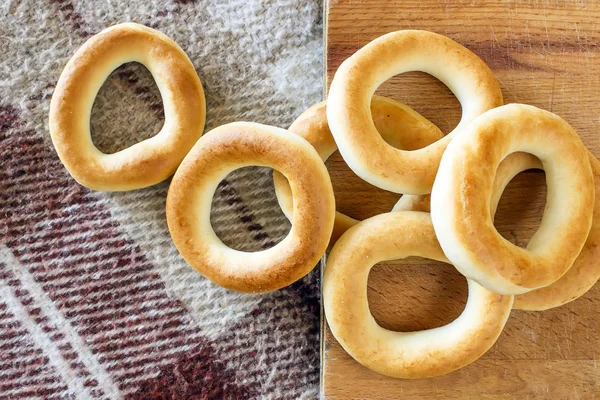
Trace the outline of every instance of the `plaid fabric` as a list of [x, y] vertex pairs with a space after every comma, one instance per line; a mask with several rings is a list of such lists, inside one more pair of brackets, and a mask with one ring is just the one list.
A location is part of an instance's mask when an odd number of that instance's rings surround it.
[[[262, 295], [238, 294], [216, 286], [191, 269], [178, 254], [168, 234], [164, 210], [168, 182], [146, 189], [122, 193], [95, 192], [78, 185], [63, 168], [49, 140], [47, 117], [53, 88], [68, 59], [87, 38], [104, 28], [125, 21], [139, 22], [168, 34], [188, 53], [203, 83], [207, 99], [207, 130], [235, 120], [247, 120], [285, 127], [306, 108], [322, 98], [322, 2], [297, 0], [167, 1], [149, 0], [89, 2], [66, 0], [25, 1], [6, 0], [0, 6], [0, 398], [195, 398], [199, 399], [314, 398], [318, 392], [319, 342], [319, 283], [316, 271], [287, 289]], [[277, 205], [269, 169], [247, 168], [233, 172], [221, 183], [213, 202], [213, 226], [224, 242], [239, 249], [258, 250], [279, 241], [290, 227]], [[157, 133], [164, 119], [160, 97], [150, 74], [141, 65], [129, 64], [118, 68], [102, 87], [93, 108], [91, 125], [94, 142], [104, 152], [114, 152]]]

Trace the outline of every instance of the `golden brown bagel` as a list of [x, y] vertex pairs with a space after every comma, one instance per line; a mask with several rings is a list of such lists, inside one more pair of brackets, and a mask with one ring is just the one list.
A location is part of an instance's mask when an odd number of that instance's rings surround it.
[[403, 195], [397, 202], [392, 209], [393, 212], [406, 211], [413, 211], [430, 212], [430, 202], [431, 200], [430, 195]]
[[[545, 287], [537, 289], [515, 296], [513, 308], [525, 310], [545, 310], [563, 305], [578, 298], [587, 292], [600, 278], [600, 224], [600, 202], [595, 201], [592, 226], [589, 235], [581, 252], [571, 268], [560, 278], [555, 282]], [[508, 156], [501, 162], [495, 177], [493, 196], [491, 201], [492, 209], [491, 216], [495, 215], [497, 205], [508, 183], [519, 173], [531, 169], [543, 169], [540, 160], [530, 154], [518, 152]], [[394, 206], [393, 211], [419, 211], [430, 212], [430, 196], [404, 195]], [[594, 176], [595, 192], [595, 198], [600, 198], [600, 163], [590, 152], [589, 156]]]
[[[377, 96], [373, 96], [371, 103], [371, 113], [375, 126], [385, 141], [394, 147], [409, 150], [421, 148], [436, 141], [443, 137], [443, 133], [432, 123], [411, 108], [388, 98]], [[326, 100], [314, 105], [304, 112], [293, 122], [288, 130], [307, 140], [317, 151], [324, 162], [336, 151], [337, 147], [328, 125], [326, 115]], [[289, 184], [283, 175], [277, 171], [274, 171], [274, 184], [279, 203], [285, 215], [291, 220], [293, 207], [292, 194]], [[336, 211], [335, 223], [330, 243], [331, 247], [345, 231], [360, 221]], [[415, 196], [415, 201], [419, 201], [421, 196]]]
[[[515, 296], [514, 308], [526, 310], [545, 310], [563, 305], [578, 298], [587, 292], [600, 278], [600, 201], [595, 201], [593, 209], [593, 220], [590, 232], [581, 251], [573, 264], [563, 276], [550, 285]], [[492, 215], [495, 214], [496, 206], [501, 194], [512, 178], [522, 171], [529, 169], [541, 169], [542, 167], [538, 159], [528, 154], [520, 153], [510, 155], [501, 164], [496, 176], [494, 194], [492, 201]], [[589, 159], [594, 177], [595, 193], [595, 199], [600, 198], [600, 162], [592, 154], [588, 152]]]
[[[244, 292], [262, 292], [282, 288], [296, 281], [311, 271], [325, 252], [332, 231], [335, 214], [335, 202], [330, 179], [324, 164], [315, 150], [306, 140], [283, 129], [254, 123], [238, 122], [221, 126], [205, 134], [186, 156], [174, 176], [167, 197], [167, 220], [170, 233], [179, 252], [191, 266], [212, 281], [226, 288]], [[246, 166], [267, 166], [279, 170], [290, 182], [294, 197], [294, 207], [291, 231], [283, 240], [272, 248], [256, 252], [245, 252], [232, 249], [223, 244], [216, 235], [211, 225], [210, 214], [212, 199], [219, 182], [231, 171]]]
[[[427, 31], [406, 30], [389, 33], [372, 41], [343, 62], [335, 74], [329, 91], [327, 115], [328, 122], [341, 154], [348, 165], [359, 177], [376, 186], [396, 193], [415, 194], [430, 193], [443, 152], [455, 135], [462, 127], [487, 110], [503, 104], [502, 94], [498, 83], [492, 72], [482, 60], [469, 50], [447, 37]], [[397, 149], [386, 143], [378, 132], [369, 109], [370, 100], [379, 85], [395, 75], [409, 71], [421, 71], [432, 75], [444, 83], [457, 97], [463, 109], [462, 118], [457, 127], [445, 137], [421, 149], [410, 151]]]
[[393, 212], [366, 219], [348, 230], [335, 245], [328, 257], [323, 279], [323, 299], [326, 318], [332, 332], [340, 344], [354, 359], [375, 372], [396, 378], [423, 378], [445, 374], [471, 363], [482, 355], [493, 345], [503, 329], [512, 307], [513, 297], [496, 294], [468, 279], [469, 297], [463, 313], [450, 324], [437, 328], [414, 332], [396, 332], [380, 327], [370, 313], [367, 296], [367, 282], [370, 269], [377, 263], [389, 260], [417, 256], [448, 263], [436, 238], [429, 214], [421, 212]]
[[[183, 50], [167, 36], [157, 31], [135, 23], [125, 23], [105, 29], [85, 42], [68, 62], [59, 79], [51, 101], [49, 119], [50, 134], [59, 157], [69, 172], [79, 183], [92, 189], [114, 191], [138, 189], [161, 182], [174, 173], [183, 158], [202, 134], [205, 120], [205, 99], [201, 83], [191, 62]], [[146, 66], [155, 79], [164, 104], [165, 118], [164, 126], [157, 135], [113, 154], [105, 154], [99, 151], [92, 142], [90, 132], [90, 115], [95, 98], [104, 81], [119, 66], [128, 62], [138, 62]]]
[[[438, 239], [446, 255], [460, 272], [490, 290], [505, 294], [518, 294], [549, 285], [557, 280], [570, 268], [582, 249], [590, 231], [594, 206], [594, 181], [587, 151], [573, 129], [562, 119], [556, 115], [532, 106], [511, 104], [488, 111], [463, 128], [449, 145], [443, 156], [431, 196], [431, 215]], [[540, 227], [525, 249], [516, 246], [502, 237], [493, 226], [491, 210], [496, 172], [500, 163], [507, 155], [520, 151], [532, 154], [539, 158], [545, 170], [548, 190], [546, 208]]]
[[[491, 203], [493, 207], [492, 217], [495, 213], [496, 208], [505, 188], [512, 179], [519, 173], [527, 169], [534, 169], [541, 168], [541, 164], [537, 158], [529, 154], [519, 152], [507, 156], [500, 164], [496, 173], [496, 177], [494, 183], [493, 197]], [[394, 206], [392, 211], [417, 211], [430, 212], [431, 195], [403, 195]]]

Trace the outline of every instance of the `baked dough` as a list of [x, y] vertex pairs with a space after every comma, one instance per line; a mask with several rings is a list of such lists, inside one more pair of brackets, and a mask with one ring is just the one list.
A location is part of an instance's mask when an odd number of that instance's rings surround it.
[[[406, 30], [389, 33], [372, 41], [342, 63], [336, 72], [329, 91], [327, 116], [331, 130], [342, 156], [351, 169], [360, 177], [373, 185], [396, 193], [415, 194], [429, 194], [443, 153], [448, 144], [462, 127], [487, 110], [503, 104], [501, 89], [492, 72], [482, 60], [469, 50], [447, 37], [427, 31]], [[395, 75], [410, 71], [423, 71], [441, 80], [457, 97], [463, 109], [461, 121], [455, 129], [442, 139], [419, 150], [408, 151], [391, 147], [378, 133], [369, 108], [370, 100], [378, 86]]]
[[367, 296], [367, 282], [370, 269], [377, 263], [389, 260], [417, 256], [449, 263], [438, 244], [429, 213], [404, 211], [383, 214], [367, 219], [348, 230], [335, 245], [328, 257], [323, 280], [323, 299], [326, 318], [333, 334], [345, 350], [356, 360], [368, 368], [383, 375], [399, 378], [423, 378], [445, 374], [471, 363], [482, 355], [495, 343], [509, 316], [514, 296], [505, 296], [491, 292], [468, 279], [469, 296], [465, 309], [459, 317], [448, 325], [432, 329], [413, 332], [396, 332], [380, 327], [370, 313]]
[[[386, 142], [395, 147], [407, 150], [419, 149], [440, 139], [443, 135], [439, 128], [408, 106], [387, 98], [374, 95], [371, 101], [371, 113], [375, 127]], [[317, 151], [324, 162], [338, 149], [328, 125], [326, 115], [326, 100], [312, 106], [298, 117], [290, 126], [289, 130], [307, 140]], [[289, 184], [283, 175], [277, 171], [274, 171], [274, 181], [276, 193], [279, 203], [285, 215], [291, 220], [293, 207], [292, 194]], [[360, 221], [336, 211], [335, 223], [330, 243], [331, 247], [345, 231]], [[424, 201], [429, 202], [429, 194], [426, 200], [420, 198], [424, 196], [415, 195], [413, 201]]]
[[[173, 174], [187, 153], [202, 134], [205, 121], [205, 98], [201, 83], [193, 65], [183, 50], [167, 36], [153, 29], [134, 23], [124, 23], [105, 29], [85, 42], [68, 62], [59, 79], [50, 104], [49, 127], [52, 140], [60, 159], [72, 176], [81, 184], [91, 189], [111, 191], [133, 190], [153, 185], [166, 179]], [[102, 85], [112, 71], [127, 62], [138, 62], [146, 66], [154, 78], [164, 103], [165, 119], [164, 126], [157, 135], [113, 154], [102, 153], [93, 144], [90, 133], [90, 115], [95, 98]]]
[[[438, 239], [446, 255], [461, 273], [490, 290], [504, 294], [518, 294], [549, 285], [556, 281], [570, 268], [582, 249], [590, 231], [595, 194], [594, 181], [587, 151], [576, 133], [563, 119], [552, 113], [527, 105], [511, 104], [488, 111], [463, 128], [450, 144], [443, 156], [431, 196], [431, 215]], [[501, 236], [494, 227], [491, 210], [496, 172], [500, 163], [507, 155], [518, 151], [532, 154], [539, 158], [545, 171], [548, 190], [546, 208], [540, 227], [525, 249], [512, 244]]]
[[[314, 268], [326, 250], [332, 230], [335, 216], [335, 202], [330, 179], [324, 164], [316, 151], [306, 140], [283, 129], [254, 123], [238, 122], [221, 126], [205, 134], [197, 143], [183, 161], [174, 176], [168, 192], [166, 209], [168, 226], [175, 245], [183, 257], [192, 267], [217, 284], [226, 288], [244, 292], [262, 292], [278, 289], [289, 285], [304, 276]], [[255, 252], [238, 251], [227, 247], [216, 235], [211, 225], [210, 214], [213, 196], [220, 181], [233, 170], [247, 166], [266, 166], [279, 170], [290, 182], [294, 198], [294, 207], [291, 230], [281, 242], [269, 249]]]
[[[545, 287], [537, 289], [515, 296], [513, 308], [525, 310], [545, 310], [563, 305], [584, 295], [600, 278], [600, 216], [600, 202], [595, 201], [592, 226], [590, 232], [583, 248], [577, 259], [565, 274], [555, 282]], [[542, 169], [541, 161], [531, 154], [518, 152], [507, 156], [501, 163], [496, 174], [494, 185], [493, 196], [491, 201], [492, 209], [491, 216], [495, 215], [498, 202], [509, 182], [518, 174], [526, 170], [535, 169]], [[399, 199], [392, 211], [430, 211], [430, 196], [406, 195]], [[591, 167], [594, 175], [595, 193], [596, 198], [600, 197], [600, 163], [593, 154], [589, 153]]]
[[[583, 247], [576, 260], [566, 273], [555, 282], [545, 287], [515, 296], [513, 308], [525, 310], [545, 310], [563, 305], [580, 297], [584, 294], [600, 279], [600, 201], [595, 201], [593, 212], [593, 220], [591, 229]], [[492, 215], [495, 214], [497, 204], [502, 193], [510, 181], [520, 172], [530, 169], [542, 169], [541, 164], [537, 158], [529, 154], [523, 153], [512, 154], [503, 161], [499, 167], [494, 185], [494, 197], [492, 201]], [[595, 199], [600, 198], [600, 162], [592, 154], [588, 152], [590, 162], [594, 177], [595, 193]]]

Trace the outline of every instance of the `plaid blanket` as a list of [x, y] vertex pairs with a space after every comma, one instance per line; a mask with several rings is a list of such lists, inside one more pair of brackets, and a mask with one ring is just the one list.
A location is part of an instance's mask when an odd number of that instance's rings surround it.
[[[146, 189], [121, 193], [93, 192], [77, 184], [62, 166], [48, 138], [48, 111], [53, 89], [66, 62], [85, 40], [103, 28], [125, 21], [139, 22], [168, 34], [187, 52], [201, 78], [207, 97], [207, 130], [239, 119], [286, 127], [301, 111], [322, 98], [322, 9], [319, 1], [283, 0], [135, 1], [5, 0], [0, 3], [0, 398], [195, 398], [199, 399], [314, 398], [318, 394], [319, 340], [319, 285], [317, 271], [282, 291], [259, 295], [238, 294], [216, 286], [191, 269], [176, 252], [166, 227], [165, 206], [168, 181]], [[239, 249], [256, 250], [270, 246], [285, 236], [290, 226], [277, 205], [269, 169], [245, 168], [230, 174], [220, 185], [213, 203], [213, 226], [224, 242]], [[161, 98], [149, 72], [138, 64], [127, 64], [116, 70], [104, 84], [93, 107], [91, 126], [94, 143], [104, 152], [115, 152], [158, 132], [164, 120]]]

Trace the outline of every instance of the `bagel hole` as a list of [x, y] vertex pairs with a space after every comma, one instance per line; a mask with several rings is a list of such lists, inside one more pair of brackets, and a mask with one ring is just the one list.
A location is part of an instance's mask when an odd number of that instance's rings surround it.
[[273, 181], [273, 169], [264, 167], [245, 167], [236, 170], [227, 175], [219, 184], [212, 201], [211, 218], [211, 224], [216, 234], [224, 244], [236, 250], [251, 252], [265, 250], [274, 246], [286, 237], [292, 226], [281, 210], [276, 198]]
[[448, 87], [436, 78], [423, 72], [414, 71], [397, 75], [387, 80], [377, 89], [376, 94], [393, 99], [409, 106], [433, 123], [445, 134], [449, 133], [457, 126], [460, 121], [462, 113], [462, 109], [458, 100]]
[[164, 123], [164, 112], [162, 100], [157, 86], [151, 74], [146, 67], [139, 63], [132, 62], [122, 65], [111, 73], [102, 86], [95, 99], [92, 109], [90, 127], [92, 142], [103, 153], [112, 154], [127, 148], [137, 143], [155, 136], [161, 129]]
[[372, 268], [369, 275], [367, 292], [370, 310], [373, 316], [379, 325], [389, 330], [406, 332], [430, 329], [446, 325], [456, 319], [465, 308], [468, 291], [466, 279], [451, 265], [436, 261], [418, 257], [410, 257], [405, 259], [389, 261], [377, 264]]
[[506, 239], [512, 243], [520, 247], [526, 247], [532, 237], [539, 227], [545, 210], [547, 189], [545, 177], [545, 173], [541, 170], [528, 170], [517, 175], [507, 186], [500, 200], [494, 220], [494, 224], [498, 232]]

